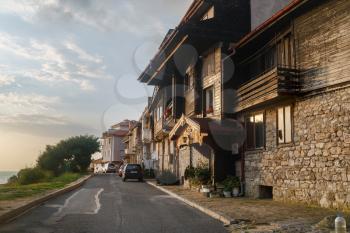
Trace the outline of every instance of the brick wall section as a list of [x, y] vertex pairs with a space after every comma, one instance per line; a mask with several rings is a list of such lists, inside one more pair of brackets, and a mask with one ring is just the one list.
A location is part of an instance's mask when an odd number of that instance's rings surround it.
[[324, 207], [343, 208], [350, 208], [350, 87], [315, 96], [297, 100], [294, 106], [294, 143], [287, 145], [279, 146], [276, 142], [276, 109], [266, 109], [266, 149], [261, 151], [247, 152], [245, 156], [246, 180], [246, 195], [252, 197], [259, 197], [259, 185], [273, 186], [273, 195], [275, 200], [303, 202], [309, 204], [317, 204]]

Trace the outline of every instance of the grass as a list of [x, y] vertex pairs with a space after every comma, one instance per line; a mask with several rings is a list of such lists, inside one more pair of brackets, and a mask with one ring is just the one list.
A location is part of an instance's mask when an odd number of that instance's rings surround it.
[[83, 176], [83, 174], [71, 173], [65, 173], [60, 176], [52, 178], [46, 182], [42, 182], [34, 184], [25, 185], [13, 184], [8, 184], [0, 185], [0, 201], [14, 200], [20, 198], [28, 197], [44, 193], [51, 190], [63, 188], [63, 187], [72, 182], [75, 181]]

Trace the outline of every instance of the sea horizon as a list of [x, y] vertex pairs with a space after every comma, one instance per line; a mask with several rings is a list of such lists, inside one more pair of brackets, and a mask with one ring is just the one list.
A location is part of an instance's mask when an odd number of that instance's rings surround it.
[[8, 178], [12, 177], [10, 176], [16, 175], [18, 171], [0, 171], [0, 184], [4, 184], [7, 183]]

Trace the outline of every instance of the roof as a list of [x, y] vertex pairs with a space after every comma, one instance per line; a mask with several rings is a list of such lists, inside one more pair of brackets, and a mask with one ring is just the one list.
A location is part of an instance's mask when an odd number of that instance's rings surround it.
[[309, 1], [310, 0], [294, 0], [289, 4], [283, 8], [271, 17], [261, 24], [260, 25], [245, 36], [236, 44], [236, 47], [240, 47], [244, 45], [246, 43], [253, 39], [262, 32], [287, 15], [303, 4]]
[[[158, 50], [158, 51], [151, 60], [149, 64], [138, 78], [139, 81], [143, 82], [144, 77], [148, 76], [148, 73], [153, 72], [158, 72], [159, 70], [158, 68], [161, 63], [162, 65], [161, 61], [160, 64], [154, 64], [158, 60], [162, 60], [168, 56], [163, 56], [167, 53], [164, 52], [166, 48], [172, 44], [176, 44], [172, 46], [177, 46], [178, 43], [180, 45], [186, 40], [182, 39], [185, 36], [182, 30], [183, 25], [189, 21], [198, 10], [206, 1], [207, 0], [194, 0], [190, 6], [186, 13], [178, 25], [175, 29], [170, 29], [167, 33]], [[154, 70], [155, 66], [157, 66], [157, 70]]]
[[103, 133], [103, 138], [108, 137], [116, 136], [119, 137], [125, 137], [123, 136], [127, 135], [128, 131], [126, 130], [111, 130]]

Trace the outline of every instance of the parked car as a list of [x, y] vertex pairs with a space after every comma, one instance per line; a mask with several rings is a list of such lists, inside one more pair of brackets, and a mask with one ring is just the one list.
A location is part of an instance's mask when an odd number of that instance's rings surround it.
[[143, 173], [142, 168], [140, 164], [129, 164], [125, 165], [122, 176], [122, 180], [125, 182], [128, 179], [138, 179], [141, 183], [143, 180]]
[[113, 163], [108, 163], [106, 171], [106, 173], [116, 173], [117, 169], [115, 164]]
[[124, 168], [125, 165], [123, 164], [121, 165], [120, 166], [118, 171], [118, 175], [121, 177], [122, 177]]

